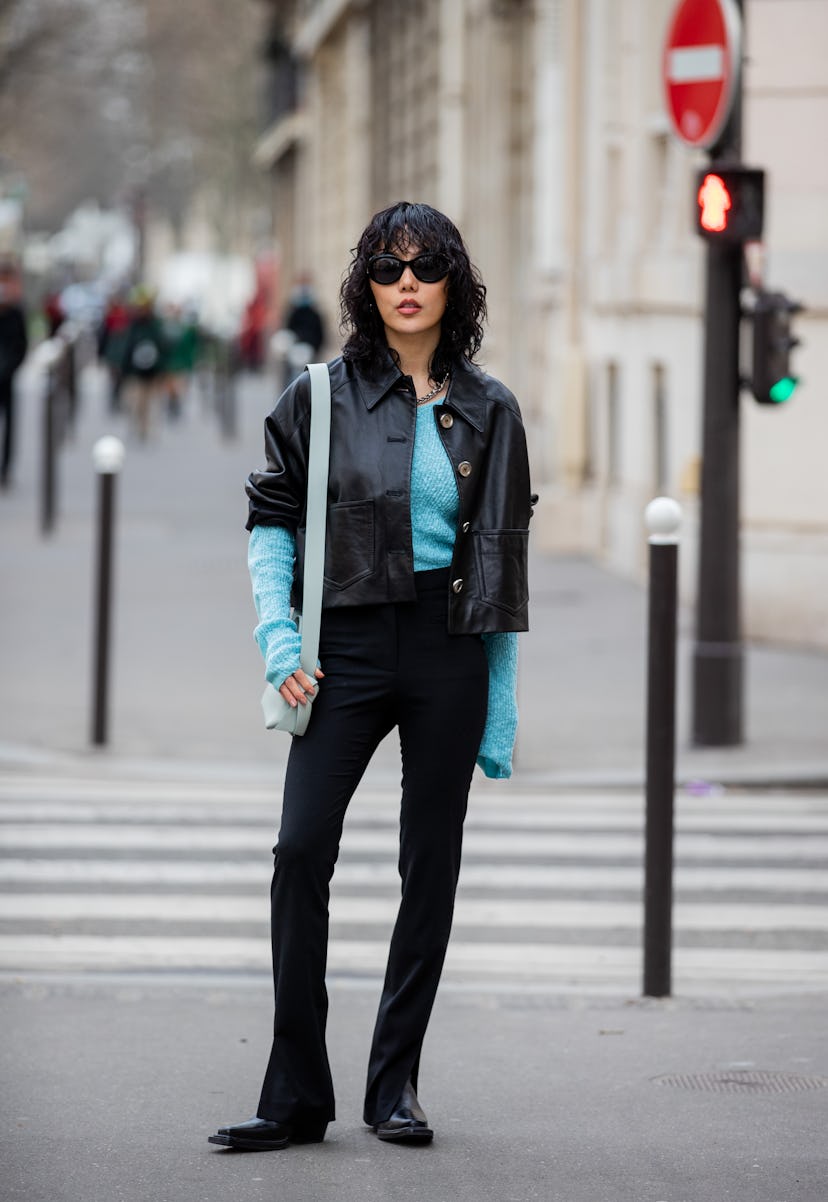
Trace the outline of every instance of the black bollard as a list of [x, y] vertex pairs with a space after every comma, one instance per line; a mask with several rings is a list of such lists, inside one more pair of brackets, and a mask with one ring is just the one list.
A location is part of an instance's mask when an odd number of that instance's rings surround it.
[[645, 996], [664, 997], [671, 995], [673, 863], [675, 771], [675, 716], [678, 536], [681, 515], [680, 506], [671, 498], [659, 497], [647, 506], [646, 519], [649, 532], [649, 610], [646, 755], [646, 813], [644, 911], [644, 957], [643, 992]]
[[41, 487], [40, 528], [43, 535], [50, 535], [54, 529], [56, 514], [56, 460], [57, 442], [56, 397], [58, 385], [59, 355], [53, 356], [47, 367], [46, 386], [43, 397], [41, 456]]
[[94, 464], [100, 478], [99, 497], [94, 630], [93, 700], [91, 732], [92, 744], [102, 746], [108, 741], [108, 700], [114, 519], [115, 503], [115, 479], [123, 463], [124, 447], [120, 440], [110, 435], [98, 440], [93, 449]]
[[77, 422], [78, 400], [78, 369], [77, 346], [77, 333], [73, 330], [66, 344], [65, 352], [66, 374], [66, 424], [68, 435], [74, 436]]

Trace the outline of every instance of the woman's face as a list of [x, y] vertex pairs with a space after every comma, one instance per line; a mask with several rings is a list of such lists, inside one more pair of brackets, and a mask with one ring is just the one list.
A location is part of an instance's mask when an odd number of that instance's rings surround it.
[[[410, 267], [406, 267], [396, 283], [384, 285], [369, 281], [373, 297], [391, 344], [395, 341], [395, 336], [422, 335], [434, 331], [439, 338], [439, 327], [446, 309], [448, 290], [448, 276], [434, 283], [426, 283], [417, 279]], [[388, 251], [404, 261], [410, 261], [423, 252], [416, 243], [408, 243], [404, 250], [393, 248]]]

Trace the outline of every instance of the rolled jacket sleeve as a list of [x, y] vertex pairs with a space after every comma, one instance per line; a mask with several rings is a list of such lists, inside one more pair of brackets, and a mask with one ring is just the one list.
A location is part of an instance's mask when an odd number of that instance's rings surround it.
[[308, 374], [304, 372], [282, 395], [274, 409], [265, 421], [265, 441], [266, 467], [251, 473], [246, 483], [249, 511], [246, 527], [250, 532], [258, 525], [282, 525], [295, 534], [302, 521], [305, 510], [310, 407]]

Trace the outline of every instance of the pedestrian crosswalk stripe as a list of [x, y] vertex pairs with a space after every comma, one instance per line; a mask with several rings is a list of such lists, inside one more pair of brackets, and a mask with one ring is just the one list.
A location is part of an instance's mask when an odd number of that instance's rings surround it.
[[[267, 974], [269, 967], [269, 945], [265, 939], [242, 938], [161, 936], [37, 935], [22, 937], [0, 935], [0, 967], [13, 964], [17, 971], [89, 969], [131, 971], [143, 969], [205, 971], [235, 969]], [[641, 955], [638, 948], [607, 945], [528, 943], [466, 943], [456, 938], [450, 945], [445, 968], [446, 981], [474, 978], [483, 983], [503, 975], [511, 981], [583, 981], [610, 980], [630, 989], [637, 989]], [[783, 949], [739, 949], [708, 947], [675, 949], [674, 976], [677, 988], [708, 983], [765, 982], [797, 988], [828, 985], [828, 953]], [[328, 959], [329, 974], [380, 976], [385, 969], [387, 941], [331, 940]]]
[[[263, 815], [278, 814], [281, 797], [281, 779], [274, 776], [273, 784], [254, 784], [235, 778], [196, 782], [168, 779], [131, 781], [124, 779], [55, 777], [3, 774], [0, 778], [0, 806], [25, 804], [29, 814], [35, 806], [66, 806], [72, 811], [103, 806], [126, 817], [133, 806], [172, 810], [178, 805], [206, 819], [210, 809], [218, 808], [231, 816], [246, 809], [257, 810]], [[518, 781], [491, 784], [476, 777], [471, 791], [469, 817], [490, 813], [506, 819], [521, 811], [579, 816], [595, 812], [611, 815], [639, 814], [644, 806], [644, 790], [541, 789]], [[708, 796], [692, 796], [677, 788], [675, 809], [679, 815], [743, 815], [748, 820], [803, 815], [823, 824], [828, 820], [824, 795], [803, 790], [781, 793], [768, 790], [726, 789]], [[362, 786], [351, 804], [353, 810], [394, 813], [399, 806], [399, 784], [389, 782], [386, 787]]]
[[[203, 788], [190, 783], [27, 782], [0, 778], [0, 973], [149, 973], [164, 979], [198, 972], [266, 981], [269, 973], [268, 890], [279, 815], [275, 791], [247, 785], [230, 793], [226, 784]], [[555, 794], [512, 789], [508, 799], [484, 788], [472, 795], [464, 843], [464, 861], [445, 979], [459, 988], [566, 990], [616, 988], [637, 993], [642, 964], [643, 800], [639, 794]], [[780, 988], [828, 988], [828, 798], [811, 795], [736, 797], [679, 798], [677, 806], [673, 973], [675, 990], [687, 992], [757, 986]], [[399, 800], [396, 788], [359, 793], [351, 806], [333, 884], [329, 972], [343, 981], [379, 982], [401, 889], [397, 867]]]
[[[266, 921], [268, 914], [262, 898], [184, 894], [170, 895], [118, 895], [49, 893], [0, 895], [0, 920], [47, 920], [60, 923], [83, 919], [104, 920], [150, 920], [160, 922], [221, 924]], [[537, 899], [526, 901], [512, 899], [488, 900], [461, 897], [456, 905], [454, 926], [487, 928], [496, 927], [535, 928], [593, 928], [616, 931], [623, 929], [637, 930], [641, 926], [642, 908], [639, 904]], [[764, 905], [687, 903], [674, 906], [675, 930], [714, 931], [797, 930], [828, 931], [828, 907], [790, 904]], [[399, 898], [364, 898], [343, 896], [336, 898], [330, 910], [333, 922], [372, 925], [393, 923]]]
[[[0, 858], [0, 884], [33, 883], [57, 888], [68, 884], [197, 886], [230, 885], [263, 891], [269, 884], [272, 872], [272, 859], [266, 849], [257, 860], [230, 860], [76, 859], [54, 858], [42, 859]], [[461, 870], [460, 888], [485, 888], [493, 891], [518, 890], [604, 889], [640, 892], [644, 880], [640, 865], [592, 864], [585, 857], [582, 863], [545, 865], [467, 862]], [[794, 868], [769, 865], [690, 866], [677, 863], [673, 880], [677, 889], [710, 892], [741, 890], [759, 890], [770, 895], [795, 891], [828, 895], [828, 874], [824, 868], [803, 866]], [[400, 881], [396, 862], [365, 862], [350, 859], [346, 849], [335, 870], [334, 886], [398, 890]]]
[[[160, 850], [193, 851], [210, 849], [227, 852], [262, 848], [262, 832], [251, 828], [178, 826], [159, 824], [49, 824], [42, 828], [12, 822], [0, 828], [0, 848], [120, 849], [154, 848]], [[585, 855], [640, 855], [642, 847], [641, 833], [604, 834], [591, 831], [519, 833], [478, 829], [471, 822], [464, 836], [465, 854], [496, 854], [500, 856], [533, 857], [551, 855], [581, 858]], [[721, 859], [737, 854], [741, 857], [753, 856], [771, 861], [795, 857], [807, 860], [828, 860], [828, 836], [810, 835], [769, 837], [743, 833], [679, 834], [675, 845], [686, 854]], [[397, 831], [350, 827], [343, 836], [343, 847], [353, 851], [395, 854], [398, 844]]]
[[[641, 833], [644, 819], [643, 803], [622, 809], [583, 805], [580, 799], [570, 798], [567, 805], [550, 801], [543, 807], [509, 806], [508, 810], [472, 806], [468, 818], [469, 828], [483, 830], [507, 828], [514, 832], [529, 830], [537, 833], [604, 830]], [[107, 823], [142, 826], [154, 823], [167, 827], [206, 821], [208, 815], [194, 803], [161, 802], [142, 803], [140, 807], [141, 823], [134, 822], [122, 803], [102, 802], [88, 803], [0, 801], [0, 831], [4, 826], [70, 823], [79, 827]], [[706, 810], [679, 806], [676, 815], [676, 830], [689, 833], [743, 833], [828, 834], [828, 815], [794, 811], [788, 809], [754, 813], [743, 808]], [[257, 828], [271, 832], [278, 824], [278, 808], [274, 806], [252, 808], [237, 804], [220, 818], [209, 816], [210, 823], [216, 830]], [[353, 826], [369, 821], [372, 828], [381, 830], [398, 828], [398, 805], [387, 804], [367, 812], [356, 803], [346, 822]]]

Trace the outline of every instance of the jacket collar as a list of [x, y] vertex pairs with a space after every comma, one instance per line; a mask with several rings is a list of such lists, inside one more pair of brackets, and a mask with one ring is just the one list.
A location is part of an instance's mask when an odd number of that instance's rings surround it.
[[448, 391], [444, 405], [458, 413], [481, 433], [485, 429], [486, 397], [486, 389], [485, 376], [480, 369], [463, 357], [453, 369]]
[[382, 368], [377, 376], [368, 376], [359, 365], [353, 365], [352, 369], [359, 389], [367, 409], [371, 410], [386, 396], [390, 393], [396, 382], [402, 378], [399, 369], [387, 353]]
[[[453, 368], [447, 396], [443, 402], [439, 402], [443, 407], [455, 411], [480, 432], [485, 428], [485, 377], [479, 369], [463, 357]], [[354, 371], [360, 393], [368, 410], [372, 409], [389, 394], [402, 375], [388, 354], [386, 363], [377, 377], [366, 376], [360, 368], [355, 366]]]

